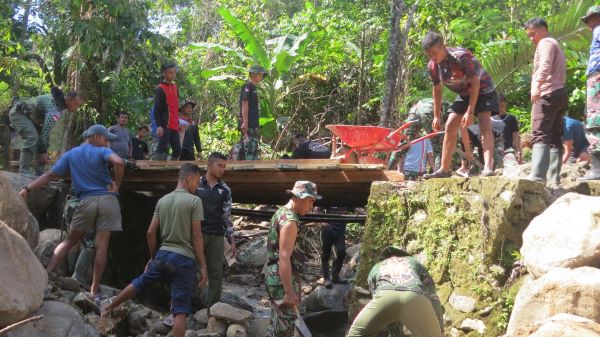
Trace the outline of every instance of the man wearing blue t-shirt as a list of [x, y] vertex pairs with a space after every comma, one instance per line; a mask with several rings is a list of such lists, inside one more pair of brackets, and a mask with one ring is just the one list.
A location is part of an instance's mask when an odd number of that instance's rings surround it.
[[[73, 215], [69, 232], [67, 238], [57, 246], [47, 268], [48, 272], [52, 272], [63, 259], [71, 248], [80, 244], [81, 239], [88, 230], [96, 229], [95, 244], [96, 255], [94, 262], [91, 294], [97, 302], [101, 299], [99, 286], [106, 264], [108, 250], [111, 231], [121, 231], [122, 227], [119, 201], [117, 197], [124, 173], [124, 164], [122, 159], [107, 147], [110, 140], [114, 140], [116, 136], [112, 134], [102, 125], [92, 125], [84, 134], [86, 142], [64, 153], [51, 170], [39, 177], [21, 190], [20, 194], [25, 200], [30, 190], [42, 188], [52, 181], [70, 174], [74, 191], [80, 202]], [[109, 163], [114, 167], [114, 179], [110, 176]]]
[[563, 137], [562, 135], [564, 151], [562, 160], [564, 164], [571, 162], [589, 162], [588, 148], [590, 144], [587, 140], [583, 123], [569, 117], [563, 116]]

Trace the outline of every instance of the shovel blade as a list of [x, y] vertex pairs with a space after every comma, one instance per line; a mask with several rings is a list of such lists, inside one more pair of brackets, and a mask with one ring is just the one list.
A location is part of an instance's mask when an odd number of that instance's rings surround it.
[[303, 319], [299, 317], [295, 321], [295, 326], [298, 331], [302, 337], [312, 337], [312, 334], [305, 323]]

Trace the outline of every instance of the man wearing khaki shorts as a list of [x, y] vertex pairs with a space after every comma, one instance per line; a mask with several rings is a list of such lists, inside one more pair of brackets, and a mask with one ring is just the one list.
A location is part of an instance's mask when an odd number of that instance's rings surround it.
[[[20, 195], [25, 199], [30, 190], [44, 187], [50, 182], [62, 176], [71, 175], [74, 191], [80, 202], [74, 212], [70, 230], [66, 239], [57, 246], [47, 268], [48, 272], [52, 272], [57, 265], [63, 260], [70, 249], [79, 243], [86, 232], [95, 229], [95, 249], [96, 255], [94, 261], [92, 286], [90, 292], [96, 302], [101, 300], [99, 286], [106, 264], [110, 235], [110, 231], [121, 231], [122, 229], [118, 191], [122, 181], [124, 170], [124, 164], [122, 159], [107, 147], [109, 140], [113, 140], [116, 136], [108, 132], [103, 125], [94, 125], [83, 133], [87, 140], [83, 144], [64, 153], [52, 169], [32, 182], [21, 190]], [[110, 176], [109, 163], [114, 167], [114, 179]]]

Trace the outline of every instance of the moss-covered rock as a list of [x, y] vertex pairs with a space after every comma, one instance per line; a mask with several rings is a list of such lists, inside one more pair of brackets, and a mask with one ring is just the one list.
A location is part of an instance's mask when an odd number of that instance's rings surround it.
[[[550, 196], [541, 184], [523, 180], [495, 177], [465, 179], [459, 178], [427, 180], [410, 188], [387, 182], [379, 182], [372, 185], [368, 206], [368, 217], [363, 236], [362, 257], [356, 280], [357, 286], [366, 287], [366, 279], [371, 267], [379, 260], [379, 252], [390, 244], [402, 245], [412, 254], [417, 254], [427, 267], [436, 283], [439, 295], [453, 326], [458, 327], [465, 318], [482, 319], [487, 325], [486, 336], [497, 336], [501, 334], [507, 321], [514, 293], [503, 288], [522, 243], [521, 235], [531, 220], [547, 207]], [[452, 292], [477, 299], [475, 313], [463, 313], [448, 306], [448, 300]], [[351, 315], [359, 310], [358, 304], [351, 309]], [[477, 336], [477, 332], [470, 332], [468, 336]]]

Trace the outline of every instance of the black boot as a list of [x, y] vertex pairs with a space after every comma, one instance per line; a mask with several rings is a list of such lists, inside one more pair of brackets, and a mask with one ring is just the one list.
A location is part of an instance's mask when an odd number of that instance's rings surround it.
[[587, 174], [582, 177], [578, 178], [577, 181], [579, 181], [600, 180], [600, 153], [591, 153], [590, 156], [590, 161], [591, 167]]
[[322, 256], [322, 269], [324, 281], [324, 284], [327, 289], [331, 289], [332, 287], [332, 282], [330, 277], [329, 266], [329, 257], [326, 257]]

